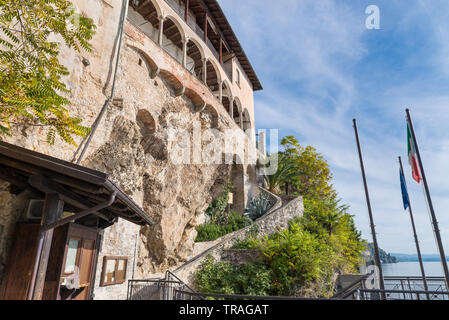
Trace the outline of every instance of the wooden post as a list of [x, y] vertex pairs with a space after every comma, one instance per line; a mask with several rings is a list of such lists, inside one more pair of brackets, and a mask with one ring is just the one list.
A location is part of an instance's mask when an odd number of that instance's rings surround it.
[[220, 42], [219, 51], [219, 56], [220, 64], [223, 64], [223, 42], [221, 38], [220, 37], [220, 41], [219, 44]]
[[[40, 233], [39, 238], [38, 251], [37, 249], [35, 264], [31, 281], [32, 281], [28, 295], [28, 300], [42, 300], [43, 293], [49, 257], [50, 255], [51, 245], [54, 228]], [[58, 220], [61, 215], [63, 207], [63, 203], [59, 198], [58, 194], [46, 194], [41, 223], [41, 226], [45, 226]]]
[[208, 23], [208, 15], [206, 11], [205, 15], [205, 19], [204, 32], [204, 40], [207, 45], [207, 43]]

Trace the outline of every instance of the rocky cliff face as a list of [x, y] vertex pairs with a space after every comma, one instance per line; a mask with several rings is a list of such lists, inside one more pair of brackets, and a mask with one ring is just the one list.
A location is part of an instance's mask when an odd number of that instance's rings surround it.
[[[142, 228], [136, 277], [146, 277], [183, 262], [191, 253], [196, 234], [195, 227], [202, 222], [203, 213], [216, 195], [220, 193], [222, 184], [230, 180], [231, 166], [214, 164], [174, 164], [169, 155], [174, 151], [173, 137], [170, 130], [174, 128], [183, 130], [187, 135], [185, 143], [192, 145], [199, 142], [197, 135], [213, 127], [222, 132], [227, 128], [235, 128], [235, 124], [226, 117], [211, 113], [208, 109], [198, 110], [190, 100], [184, 96], [177, 96], [169, 80], [162, 75], [152, 79], [150, 75], [151, 71], [143, 56], [129, 47], [124, 46], [118, 72], [115, 98], [123, 99], [123, 107], [110, 106], [93, 139], [86, 157], [80, 164], [109, 174], [111, 179], [152, 217], [156, 223], [155, 227]], [[66, 81], [72, 90], [71, 100], [75, 106], [69, 108], [72, 115], [83, 117], [85, 125], [91, 125], [98, 114], [106, 98], [110, 84], [110, 75], [109, 62], [98, 48], [89, 56], [90, 66], [82, 66], [82, 56], [62, 52], [61, 58], [72, 74]], [[70, 161], [74, 160], [75, 148], [57, 140], [55, 147], [48, 145], [45, 140], [45, 128], [13, 128], [11, 137], [7, 137], [5, 141], [36, 151]], [[109, 48], [102, 48], [108, 52]]]
[[[86, 158], [83, 164], [87, 166], [110, 174], [112, 179], [126, 192], [137, 201], [156, 223], [154, 227], [146, 227], [141, 230], [141, 242], [139, 247], [138, 270], [142, 278], [154, 273], [163, 271], [184, 261], [191, 253], [196, 235], [195, 227], [202, 222], [203, 214], [215, 195], [219, 193], [223, 184], [230, 179], [231, 168], [225, 165], [185, 164], [175, 164], [171, 156], [175, 144], [169, 130], [175, 128], [184, 132], [188, 137], [179, 137], [194, 145], [194, 129], [201, 133], [213, 126], [213, 116], [206, 111], [196, 112], [192, 102], [182, 97], [176, 97], [168, 82], [161, 76], [153, 80], [148, 77], [141, 77], [149, 74], [138, 53], [126, 48], [123, 53], [120, 71], [120, 78], [117, 89], [117, 96], [124, 100], [123, 112], [116, 116], [111, 125], [111, 132], [106, 142]], [[227, 125], [221, 121], [219, 129], [223, 131]]]

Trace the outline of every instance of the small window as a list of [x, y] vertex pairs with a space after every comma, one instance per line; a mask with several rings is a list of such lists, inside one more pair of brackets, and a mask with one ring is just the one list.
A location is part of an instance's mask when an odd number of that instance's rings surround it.
[[73, 274], [75, 272], [75, 268], [77, 265], [79, 259], [80, 239], [75, 239], [71, 238], [69, 241], [68, 246], [64, 272], [65, 275]]
[[120, 284], [124, 283], [126, 280], [126, 273], [128, 258], [126, 257], [121, 257], [105, 256], [103, 260], [103, 266], [100, 286], [106, 286]]
[[240, 72], [237, 68], [236, 71], [236, 83], [240, 88]]

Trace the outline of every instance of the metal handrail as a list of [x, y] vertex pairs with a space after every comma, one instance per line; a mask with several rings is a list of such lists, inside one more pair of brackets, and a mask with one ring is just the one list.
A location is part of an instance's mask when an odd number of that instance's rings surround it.
[[185, 296], [196, 297], [209, 298], [229, 300], [299, 300], [303, 301], [318, 300], [330, 300], [323, 298], [304, 298], [292, 297], [284, 296], [286, 297], [278, 296], [262, 296], [240, 295], [234, 295], [201, 293], [195, 293], [179, 290], [175, 290], [175, 297], [182, 295]]
[[392, 290], [384, 289], [386, 290], [376, 289], [358, 289], [359, 292], [374, 293], [402, 293], [406, 292], [404, 293], [424, 294], [423, 295], [427, 293], [430, 294], [439, 294], [437, 295], [446, 294], [444, 295], [449, 294], [449, 292], [445, 291], [435, 291], [415, 290]]
[[340, 292], [339, 292], [332, 297], [334, 299], [345, 299], [350, 296], [357, 292], [357, 291], [360, 287], [364, 288], [364, 281], [365, 281], [367, 277], [362, 277], [364, 278], [358, 279], [345, 288]]
[[[419, 290], [422, 286], [422, 277], [416, 276], [386, 276], [384, 278], [385, 284], [391, 287], [383, 290], [377, 289], [366, 289], [363, 285], [365, 279], [359, 279], [345, 289], [333, 296], [333, 299], [344, 299], [357, 294], [358, 299], [366, 300], [373, 299], [373, 297], [366, 294], [384, 294], [387, 299], [400, 299], [399, 295], [405, 300], [412, 300], [416, 299], [420, 300], [422, 295], [428, 298], [437, 299], [445, 299], [449, 296], [449, 292], [444, 283], [444, 278], [435, 276], [431, 277], [427, 277], [427, 282], [431, 284], [434, 290]], [[394, 297], [394, 295], [398, 295], [398, 297]], [[361, 284], [362, 288], [359, 287]]]

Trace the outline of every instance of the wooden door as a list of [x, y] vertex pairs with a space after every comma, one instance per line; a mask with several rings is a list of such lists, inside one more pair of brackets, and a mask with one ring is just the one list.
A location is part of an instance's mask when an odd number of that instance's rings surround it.
[[68, 232], [64, 260], [61, 277], [61, 283], [66, 277], [70, 277], [76, 272], [75, 267], [78, 271], [79, 282], [80, 288], [76, 290], [68, 290], [61, 286], [60, 299], [81, 300], [88, 300], [91, 289], [94, 284], [93, 274], [96, 256], [96, 243], [98, 234], [96, 230], [75, 224], [71, 224]]
[[16, 227], [14, 235], [15, 235], [14, 241], [10, 251], [0, 293], [0, 299], [5, 300], [26, 300], [30, 286], [32, 273], [37, 250], [37, 241], [39, 234], [40, 224], [18, 223]]
[[92, 277], [93, 269], [95, 254], [95, 245], [96, 241], [94, 240], [83, 239], [82, 244], [80, 255], [79, 273], [79, 277], [80, 285], [85, 288], [79, 295], [74, 298], [76, 300], [89, 300], [89, 294], [92, 284], [93, 286], [93, 281]]

